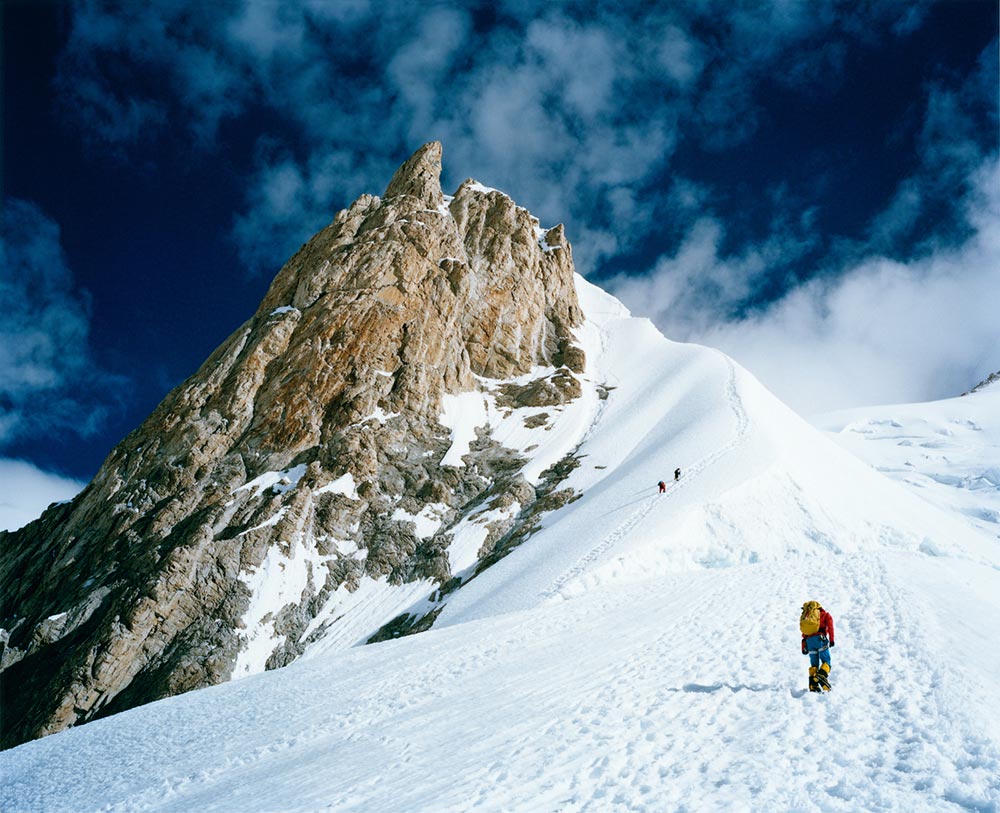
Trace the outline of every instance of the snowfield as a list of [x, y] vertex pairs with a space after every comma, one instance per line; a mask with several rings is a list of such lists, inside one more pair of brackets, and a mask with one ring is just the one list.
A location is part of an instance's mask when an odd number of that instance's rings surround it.
[[815, 419], [814, 424], [830, 432], [838, 443], [868, 462], [879, 471], [907, 486], [926, 500], [964, 518], [993, 537], [1000, 538], [1000, 382], [995, 382], [975, 393], [937, 402], [852, 409], [826, 414]]
[[[829, 416], [820, 423], [838, 439], [807, 425], [736, 364], [715, 350], [666, 341], [647, 320], [632, 318], [618, 302], [578, 277], [578, 290], [588, 321], [579, 334], [588, 356], [584, 399], [566, 413], [550, 449], [577, 446], [581, 464], [561, 487], [577, 488], [583, 497], [546, 517], [542, 531], [450, 597], [433, 629], [420, 635], [370, 646], [320, 644], [293, 665], [136, 709], [0, 753], [2, 811], [426, 811], [997, 811], [1000, 807], [1000, 635], [1000, 543], [997, 533], [1000, 403], [996, 386], [955, 401]], [[815, 597], [833, 614], [837, 627], [830, 695], [809, 695], [796, 621], [801, 602]], [[452, 402], [456, 466], [470, 427]], [[840, 446], [859, 446], [879, 470]], [[372, 596], [345, 595], [343, 601], [378, 603]], [[469, 406], [491, 420], [481, 398]]]

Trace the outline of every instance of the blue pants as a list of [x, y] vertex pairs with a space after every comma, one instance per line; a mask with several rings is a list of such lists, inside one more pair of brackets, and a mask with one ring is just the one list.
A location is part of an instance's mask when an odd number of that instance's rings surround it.
[[806, 638], [805, 643], [811, 666], [818, 667], [821, 661], [826, 664], [830, 664], [830, 653], [828, 647], [820, 649], [825, 646], [826, 642], [820, 635], [814, 635]]

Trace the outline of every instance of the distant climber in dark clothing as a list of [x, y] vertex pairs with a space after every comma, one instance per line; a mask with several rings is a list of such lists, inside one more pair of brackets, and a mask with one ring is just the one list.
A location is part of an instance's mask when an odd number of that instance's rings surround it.
[[674, 476], [674, 482], [679, 481], [681, 474], [681, 470], [679, 467], [675, 469]]

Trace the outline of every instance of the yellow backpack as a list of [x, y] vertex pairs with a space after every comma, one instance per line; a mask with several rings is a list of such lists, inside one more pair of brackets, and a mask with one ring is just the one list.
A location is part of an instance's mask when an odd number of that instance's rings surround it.
[[808, 636], [817, 634], [820, 628], [821, 612], [821, 606], [819, 602], [815, 601], [807, 601], [802, 607], [800, 619], [800, 629], [803, 634]]

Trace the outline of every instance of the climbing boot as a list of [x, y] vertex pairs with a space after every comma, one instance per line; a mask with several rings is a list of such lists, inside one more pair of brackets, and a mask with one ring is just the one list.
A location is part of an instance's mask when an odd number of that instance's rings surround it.
[[809, 692], [821, 692], [820, 686], [817, 680], [817, 668], [810, 666], [809, 669]]
[[815, 677], [816, 682], [823, 691], [831, 691], [831, 685], [829, 681], [830, 664], [826, 663], [822, 663], [816, 672]]

